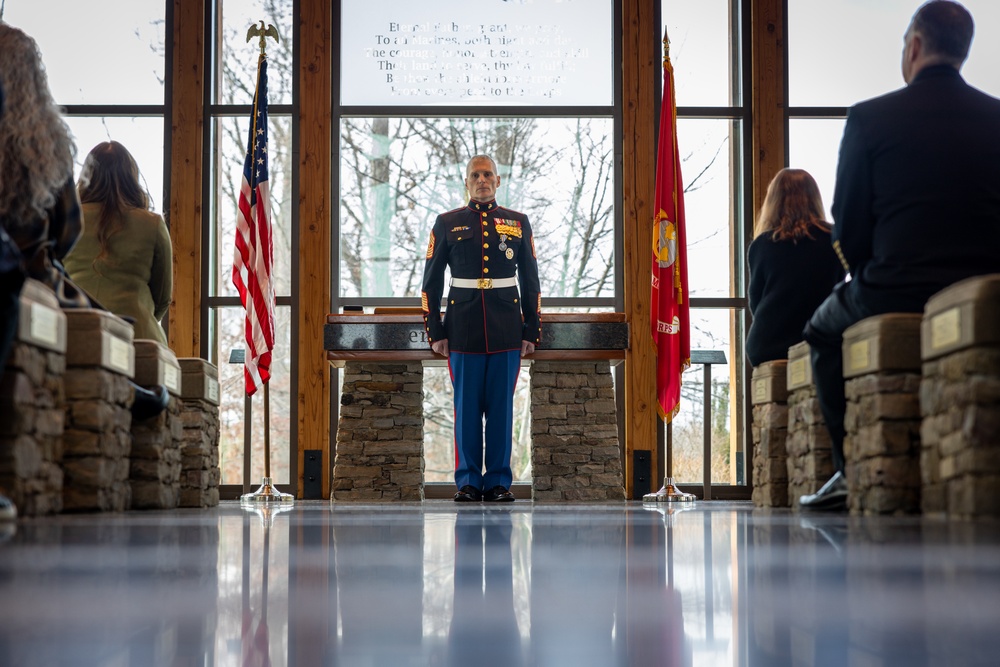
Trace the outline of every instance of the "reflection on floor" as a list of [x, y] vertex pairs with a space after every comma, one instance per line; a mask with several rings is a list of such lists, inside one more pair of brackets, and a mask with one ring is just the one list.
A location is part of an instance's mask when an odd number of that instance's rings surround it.
[[856, 518], [757, 511], [745, 503], [701, 502], [679, 510], [638, 504], [465, 506], [444, 501], [380, 506], [299, 501], [288, 513], [253, 513], [227, 502], [217, 509], [56, 516], [0, 525], [0, 665], [349, 665], [577, 666], [998, 665], [1000, 656], [1000, 524], [901, 518]]

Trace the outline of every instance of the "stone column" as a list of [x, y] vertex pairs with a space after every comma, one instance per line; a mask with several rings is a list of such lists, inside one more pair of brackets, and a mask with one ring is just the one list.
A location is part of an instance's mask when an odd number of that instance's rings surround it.
[[18, 319], [18, 330], [5, 368], [0, 368], [0, 489], [12, 499], [22, 516], [32, 516], [60, 512], [63, 505], [63, 437], [65, 418], [65, 397], [63, 379], [66, 363], [66, 319], [53, 292], [42, 283], [28, 279], [22, 288]]
[[332, 501], [422, 501], [424, 465], [423, 450], [423, 371], [420, 362], [408, 363], [347, 362], [343, 370], [344, 376], [334, 462]]
[[792, 507], [798, 508], [800, 495], [813, 494], [834, 474], [831, 439], [821, 412], [814, 383], [808, 343], [803, 342], [789, 348], [787, 372], [788, 406], [788, 434], [786, 445], [788, 460], [788, 494]]
[[540, 361], [532, 361], [530, 374], [531, 390], [533, 500], [539, 501], [623, 501], [625, 497], [614, 390], [609, 361], [579, 362]]
[[753, 411], [752, 437], [754, 446], [753, 455], [753, 484], [752, 499], [756, 507], [788, 507], [788, 459], [786, 449], [788, 422], [787, 360], [777, 360], [763, 363], [754, 368], [752, 378], [753, 391], [752, 395]]
[[1000, 355], [1000, 275], [990, 275], [962, 281], [933, 296], [926, 305], [922, 325], [921, 350], [923, 362], [920, 400], [922, 417], [921, 442], [922, 510], [927, 513], [966, 517], [1000, 517]]
[[213, 507], [219, 505], [219, 486], [221, 479], [219, 444], [220, 435], [219, 422], [219, 387], [217, 367], [201, 358], [178, 358], [181, 375], [181, 420], [183, 427], [181, 450], [181, 471], [179, 507]]
[[881, 514], [918, 512], [920, 508], [919, 430], [920, 420], [918, 393], [920, 382], [920, 314], [890, 313], [864, 319], [844, 331], [843, 347], [845, 387], [847, 406], [845, 417], [846, 438], [844, 446], [849, 507], [852, 513]]
[[66, 398], [66, 417], [63, 468], [65, 476], [63, 502], [65, 511], [121, 511], [130, 507], [131, 495], [128, 483], [131, 446], [131, 407], [135, 394], [129, 381], [134, 375], [133, 329], [126, 321], [106, 311], [87, 309], [64, 310], [67, 320], [67, 367], [64, 379]]
[[168, 390], [169, 401], [165, 410], [149, 419], [133, 421], [131, 430], [133, 438], [129, 481], [131, 486], [133, 509], [174, 509], [179, 505], [183, 425], [181, 414], [181, 372], [175, 355], [170, 349], [155, 340], [135, 340], [136, 373], [135, 380], [140, 387], [153, 389], [161, 385]]

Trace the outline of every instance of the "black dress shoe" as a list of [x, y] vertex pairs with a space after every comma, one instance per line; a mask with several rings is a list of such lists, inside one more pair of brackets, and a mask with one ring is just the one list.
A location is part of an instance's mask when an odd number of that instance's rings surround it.
[[454, 499], [455, 502], [479, 502], [482, 498], [482, 494], [480, 490], [470, 485], [465, 485], [455, 494]]
[[841, 512], [847, 510], [847, 484], [844, 475], [839, 471], [815, 493], [810, 495], [804, 495], [800, 497], [800, 506], [802, 510]]
[[513, 502], [515, 499], [513, 494], [505, 487], [498, 485], [486, 491], [483, 500], [486, 502]]

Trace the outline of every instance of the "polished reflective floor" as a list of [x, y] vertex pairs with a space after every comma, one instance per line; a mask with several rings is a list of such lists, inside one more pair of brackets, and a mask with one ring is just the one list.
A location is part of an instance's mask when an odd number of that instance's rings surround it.
[[856, 518], [759, 511], [744, 503], [700, 502], [681, 510], [630, 503], [617, 505], [458, 505], [445, 501], [379, 506], [300, 501], [287, 513], [245, 511], [235, 502], [214, 509], [55, 516], [0, 525], [0, 666], [69, 665], [345, 665], [580, 666], [983, 665], [1000, 665], [1000, 524], [902, 518]]

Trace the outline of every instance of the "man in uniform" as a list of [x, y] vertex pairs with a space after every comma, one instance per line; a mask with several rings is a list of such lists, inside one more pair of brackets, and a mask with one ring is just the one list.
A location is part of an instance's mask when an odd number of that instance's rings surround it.
[[[468, 162], [466, 184], [470, 199], [469, 205], [438, 215], [429, 240], [422, 292], [422, 307], [428, 340], [434, 352], [448, 358], [454, 393], [456, 460], [455, 481], [458, 489], [454, 501], [510, 502], [515, 499], [509, 489], [512, 481], [511, 456], [514, 389], [523, 355], [532, 353], [540, 341], [540, 289], [533, 237], [527, 215], [498, 206], [494, 198], [501, 180], [492, 157], [477, 154]], [[451, 278], [444, 322], [440, 313], [446, 266], [450, 268]], [[485, 417], [485, 462], [483, 454]]]
[[812, 316], [803, 335], [810, 347], [818, 398], [832, 441], [832, 454], [837, 473], [815, 493], [800, 497], [800, 507], [814, 510], [845, 510], [847, 503], [844, 450], [846, 400], [843, 376], [842, 342], [845, 329], [864, 318], [887, 312], [921, 313], [931, 295], [966, 277], [1000, 272], [1000, 101], [967, 84], [959, 72], [969, 52], [974, 30], [973, 18], [961, 4], [947, 0], [933, 0], [920, 6], [905, 33], [902, 63], [905, 88], [853, 106], [848, 116], [841, 145], [832, 210], [835, 223], [833, 241], [854, 278], [838, 285]]

